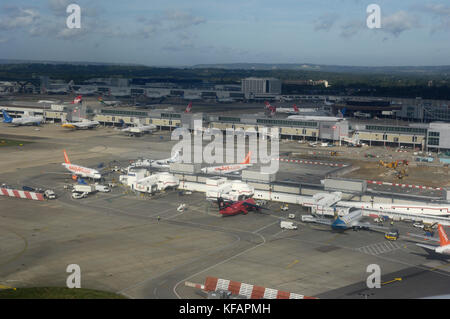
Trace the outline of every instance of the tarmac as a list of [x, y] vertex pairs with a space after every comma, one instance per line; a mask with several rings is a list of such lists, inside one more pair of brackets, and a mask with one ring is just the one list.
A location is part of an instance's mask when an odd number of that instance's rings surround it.
[[[172, 190], [153, 196], [140, 196], [121, 186], [114, 188], [111, 193], [98, 193], [81, 200], [74, 200], [63, 186], [74, 183], [62, 166], [62, 150], [66, 149], [72, 162], [92, 168], [115, 161], [124, 166], [129, 160], [144, 156], [154, 159], [167, 158], [173, 145], [168, 132], [158, 132], [138, 138], [125, 137], [111, 127], [85, 131], [66, 131], [56, 125], [44, 125], [37, 131], [32, 127], [14, 128], [0, 125], [0, 137], [33, 142], [20, 147], [15, 146], [0, 148], [0, 182], [16, 186], [27, 186], [53, 189], [58, 196], [57, 200], [41, 202], [0, 197], [0, 285], [15, 287], [54, 286], [65, 286], [68, 275], [66, 268], [71, 264], [81, 265], [81, 287], [117, 292], [131, 298], [204, 298], [193, 288], [183, 286], [185, 281], [203, 283], [207, 275], [322, 298], [416, 298], [449, 294], [450, 274], [447, 260], [431, 256], [407, 237], [402, 235], [413, 230], [411, 224], [399, 222], [395, 224], [401, 235], [399, 241], [387, 242], [383, 233], [371, 231], [350, 231], [335, 234], [328, 227], [300, 222], [300, 215], [308, 213], [304, 208], [291, 204], [288, 212], [281, 212], [279, 203], [272, 203], [261, 213], [250, 212], [246, 215], [221, 217], [216, 207], [205, 200], [204, 192], [181, 196], [178, 191]], [[280, 172], [282, 178], [306, 176], [316, 183], [328, 172], [323, 168], [281, 163]], [[380, 265], [382, 288], [368, 290], [365, 284], [368, 275], [367, 266], [372, 264]], [[287, 218], [287, 213], [295, 213], [298, 230], [282, 230], [279, 226], [279, 218]], [[111, 173], [105, 178], [109, 181], [118, 180], [118, 173]], [[182, 203], [187, 204], [187, 210], [179, 213], [176, 208]]]

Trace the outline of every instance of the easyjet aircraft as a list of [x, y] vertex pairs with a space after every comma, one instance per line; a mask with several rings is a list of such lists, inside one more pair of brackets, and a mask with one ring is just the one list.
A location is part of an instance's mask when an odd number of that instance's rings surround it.
[[84, 178], [101, 179], [102, 177], [100, 172], [94, 169], [89, 168], [74, 164], [71, 163], [65, 150], [64, 151], [64, 157], [65, 163], [62, 163], [63, 166], [72, 173], [72, 179], [77, 180], [77, 176], [84, 177]]
[[220, 166], [206, 167], [201, 169], [202, 172], [208, 174], [219, 174], [219, 175], [238, 172], [252, 166], [254, 164], [250, 164], [251, 151], [250, 153], [249, 151], [243, 162], [239, 164], [235, 164], [225, 165]]
[[439, 239], [432, 237], [422, 236], [414, 234], [408, 234], [412, 236], [434, 241], [439, 241], [439, 246], [433, 245], [429, 245], [417, 243], [416, 245], [418, 246], [434, 252], [438, 254], [449, 255], [450, 255], [450, 241], [449, 241], [446, 233], [443, 227], [440, 223], [438, 226]]

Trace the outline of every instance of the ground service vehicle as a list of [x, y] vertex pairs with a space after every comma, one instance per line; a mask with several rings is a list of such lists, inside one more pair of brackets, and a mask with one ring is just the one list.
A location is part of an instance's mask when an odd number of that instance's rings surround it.
[[389, 232], [385, 233], [385, 238], [390, 241], [394, 241], [398, 239], [399, 237], [399, 231], [397, 230], [390, 230]]
[[52, 199], [56, 199], [56, 195], [53, 190], [46, 190], [44, 193], [44, 197], [47, 199], [51, 200]]
[[87, 194], [89, 193], [83, 192], [73, 192], [72, 194], [72, 198], [75, 199], [81, 199], [87, 197]]
[[111, 190], [108, 186], [102, 185], [97, 185], [99, 184], [95, 185], [95, 190], [97, 191], [107, 193], [105, 192], [110, 192]]
[[73, 192], [77, 192], [84, 193], [84, 192], [89, 193], [93, 192], [95, 189], [96, 188], [90, 185], [74, 185], [73, 188]]
[[282, 229], [295, 230], [299, 228], [292, 222], [290, 221], [280, 221], [280, 226]]

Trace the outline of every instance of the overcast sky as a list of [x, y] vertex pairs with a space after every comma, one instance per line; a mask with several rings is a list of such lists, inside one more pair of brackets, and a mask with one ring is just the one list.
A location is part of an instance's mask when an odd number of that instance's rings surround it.
[[[0, 5], [0, 58], [13, 59], [134, 63], [159, 66], [166, 65], [178, 66], [205, 63], [301, 63], [380, 66], [397, 65], [450, 65], [450, 1], [386, 0], [243, 0], [78, 0], [1, 0]], [[66, 9], [69, 3], [77, 3], [81, 8], [81, 29], [69, 30], [66, 25]], [[369, 29], [366, 24], [367, 15], [366, 8], [371, 2], [381, 6], [381, 29]]]

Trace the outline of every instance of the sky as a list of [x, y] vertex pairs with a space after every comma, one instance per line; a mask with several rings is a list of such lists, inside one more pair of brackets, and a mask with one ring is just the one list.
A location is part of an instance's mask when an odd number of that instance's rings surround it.
[[[154, 66], [188, 66], [197, 64], [224, 63], [304, 63], [334, 65], [369, 66], [407, 66], [450, 65], [450, 1], [386, 0], [226, 0], [78, 0], [1, 0], [0, 5], [0, 59], [103, 62], [110, 63], [133, 63]], [[69, 29], [65, 23], [69, 15], [66, 11], [68, 5], [74, 3], [81, 7], [81, 29]], [[381, 7], [381, 29], [371, 29], [367, 27], [367, 6], [373, 3]]]

